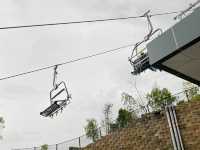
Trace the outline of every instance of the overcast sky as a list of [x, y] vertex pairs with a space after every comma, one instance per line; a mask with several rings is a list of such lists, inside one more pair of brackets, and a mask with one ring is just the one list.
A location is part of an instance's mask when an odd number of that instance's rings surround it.
[[[54, 119], [44, 118], [39, 115], [39, 112], [46, 108], [49, 104], [49, 92], [52, 88], [52, 69], [47, 70], [24, 76], [7, 80], [0, 81], [0, 116], [3, 116], [6, 122], [6, 127], [3, 131], [4, 138], [0, 143], [0, 149], [5, 150], [9, 150], [13, 148], [37, 146], [43, 144], [53, 144], [85, 134], [83, 128], [88, 118], [95, 118], [100, 122], [103, 117], [102, 110], [105, 103], [109, 102], [114, 104], [113, 112], [115, 115], [121, 104], [120, 99], [120, 94], [124, 91], [136, 96], [133, 84], [135, 79], [130, 73], [132, 69], [128, 61], [132, 48], [127, 48], [115, 54], [110, 54], [66, 65], [58, 68], [59, 75], [57, 79], [66, 81], [69, 90], [72, 95], [72, 103], [65, 108], [64, 112]], [[40, 27], [32, 29], [26, 29], [0, 30], [0, 77], [31, 70], [37, 68], [58, 63], [75, 58], [137, 42], [143, 38], [147, 32], [146, 19], [141, 19], [96, 23], [57, 26], [51, 27]], [[0, 27], [16, 25], [26, 25], [31, 24], [98, 19], [113, 17], [137, 16], [142, 14], [149, 9], [154, 13], [158, 13], [181, 10], [187, 7], [189, 3], [194, 2], [194, 0], [175, 0], [171, 1], [161, 0], [70, 0], [2, 0], [0, 7]], [[175, 92], [182, 88], [182, 80], [164, 72], [159, 72], [155, 73], [148, 71], [137, 77], [137, 84], [138, 88], [142, 94], [149, 92], [155, 84], [161, 87], [166, 87]], [[165, 30], [175, 23], [173, 16], [161, 16], [152, 18], [155, 27], [160, 27]]]

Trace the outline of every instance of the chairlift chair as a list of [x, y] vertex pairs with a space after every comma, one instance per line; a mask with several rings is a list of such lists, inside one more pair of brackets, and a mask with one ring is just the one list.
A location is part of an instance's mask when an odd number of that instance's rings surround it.
[[[53, 85], [53, 89], [50, 92], [50, 106], [43, 111], [39, 114], [45, 117], [53, 117], [53, 115], [58, 113], [60, 110], [62, 113], [63, 108], [70, 103], [70, 99], [71, 97], [67, 89], [67, 87], [64, 81], [62, 81], [58, 84], [56, 84], [57, 70], [56, 72], [57, 66], [55, 66], [54, 71]], [[67, 94], [66, 95], [64, 99], [57, 99], [58, 96], [62, 94], [63, 93]], [[61, 90], [58, 90], [61, 87], [62, 87]], [[53, 93], [56, 92], [56, 93], [54, 96]], [[57, 89], [58, 91], [57, 93]]]
[[[162, 34], [162, 30], [159, 28], [155, 30], [154, 29], [152, 23], [150, 19], [151, 16], [149, 15], [150, 11], [150, 10], [146, 12], [143, 16], [147, 18], [148, 24], [148, 25], [150, 28], [148, 33], [141, 42], [136, 43], [131, 55], [131, 57], [129, 59], [130, 64], [133, 66], [134, 71], [130, 73], [134, 74], [132, 75], [137, 75], [141, 73], [147, 69], [149, 69], [153, 71], [156, 71], [156, 69], [150, 65], [148, 53], [146, 51], [145, 53], [143, 48], [142, 52], [138, 53], [137, 51], [139, 46], [146, 42], [150, 40], [151, 37], [155, 34], [160, 31]], [[133, 57], [135, 51], [136, 55], [134, 56]]]

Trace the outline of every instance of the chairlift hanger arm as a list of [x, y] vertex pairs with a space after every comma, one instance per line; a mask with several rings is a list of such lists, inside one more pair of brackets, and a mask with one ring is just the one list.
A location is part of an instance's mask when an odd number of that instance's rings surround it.
[[57, 73], [58, 75], [57, 69], [58, 65], [55, 65], [54, 69], [53, 80], [53, 86], [55, 90], [57, 87], [56, 81], [57, 79]]
[[153, 32], [154, 29], [150, 18], [152, 16], [149, 15], [150, 11], [151, 10], [147, 11], [144, 15], [147, 19], [148, 25], [150, 27], [149, 32], [145, 37], [144, 40], [147, 41], [148, 41]]
[[149, 28], [150, 26], [149, 32], [145, 37], [145, 39], [144, 37], [145, 42], [149, 40], [150, 40], [150, 39], [153, 35], [159, 31], [160, 31], [162, 35], [162, 30], [163, 29], [159, 28], [155, 30], [154, 29], [152, 22], [150, 18], [151, 18], [151, 15], [149, 15], [150, 11], [151, 10], [148, 11], [143, 15], [146, 16], [148, 22]]

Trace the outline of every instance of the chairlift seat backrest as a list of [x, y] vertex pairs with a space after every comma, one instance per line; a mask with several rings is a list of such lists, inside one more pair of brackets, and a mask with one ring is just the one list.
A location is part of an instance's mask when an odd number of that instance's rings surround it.
[[[67, 89], [65, 82], [63, 82], [63, 81], [59, 83], [56, 87], [57, 88], [52, 89], [50, 92], [50, 100], [52, 104], [54, 100], [57, 101], [55, 99], [64, 92], [66, 93], [66, 98], [62, 99], [64, 100], [68, 100], [70, 97], [70, 96]], [[54, 91], [55, 93], [59, 88], [60, 87], [63, 86], [61, 89], [62, 90], [60, 90], [54, 95], [53, 96]]]

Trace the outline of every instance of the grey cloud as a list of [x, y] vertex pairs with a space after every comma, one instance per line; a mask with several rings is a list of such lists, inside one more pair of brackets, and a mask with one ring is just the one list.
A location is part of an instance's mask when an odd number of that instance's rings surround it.
[[[7, 127], [4, 131], [4, 140], [1, 146], [6, 146], [5, 150], [16, 147], [31, 146], [46, 143], [54, 143], [73, 138], [83, 133], [83, 127], [87, 118], [94, 117], [101, 121], [102, 117], [102, 110], [104, 103], [109, 102], [114, 103], [115, 111], [121, 106], [120, 97], [121, 92], [126, 92], [136, 94], [133, 85], [134, 79], [130, 73], [132, 69], [128, 62], [128, 58], [132, 48], [128, 49], [124, 49], [116, 54], [102, 56], [68, 65], [59, 68], [59, 80], [66, 81], [72, 96], [72, 103], [64, 110], [63, 114], [52, 120], [40, 117], [39, 112], [49, 105], [49, 91], [52, 87], [52, 69], [9, 80], [2, 81], [0, 85], [1, 104], [1, 111], [7, 122]], [[25, 71], [82, 56], [121, 46], [130, 42], [134, 43], [142, 39], [147, 31], [146, 24], [146, 20], [141, 19], [128, 22], [113, 22], [52, 27], [3, 31], [0, 33], [0, 46], [1, 51], [0, 62], [0, 68], [1, 76]], [[5, 13], [4, 20], [2, 22], [6, 21], [6, 24], [25, 24], [88, 19], [125, 16], [142, 14], [147, 9], [151, 9], [155, 12], [174, 10], [185, 7], [188, 2], [180, 0], [166, 1], [153, 0], [149, 1], [143, 0], [139, 1], [133, 0], [64, 0], [57, 1], [53, 0], [34, 0], [30, 1], [24, 0], [11, 0], [0, 6], [0, 14]], [[173, 89], [180, 87], [180, 81], [172, 76], [160, 79], [156, 76], [162, 76], [164, 73], [155, 73], [147, 72], [137, 77], [137, 85], [140, 91], [144, 93], [151, 89], [155, 82]], [[156, 26], [161, 25], [166, 28], [173, 23], [170, 17], [161, 17], [153, 20]], [[10, 8], [5, 10], [2, 7]], [[11, 97], [14, 101], [9, 101]], [[56, 135], [50, 137], [49, 134]], [[157, 80], [151, 79], [157, 77]]]
[[[17, 101], [19, 98], [23, 98], [34, 97], [40, 94], [42, 94], [40, 93], [42, 92], [37, 89], [30, 86], [23, 85], [17, 84], [8, 84], [2, 87], [1, 85], [0, 90], [1, 88], [0, 93], [1, 93], [0, 97], [2, 97], [14, 100], [16, 99]], [[17, 96], [17, 100], [16, 98]]]
[[115, 0], [114, 4], [113, 1], [114, 0], [91, 0], [86, 2], [86, 1], [79, 0], [77, 1], [72, 1], [72, 4], [77, 6], [78, 5], [81, 10], [82, 8], [82, 11], [93, 13], [105, 14], [109, 16], [123, 16], [129, 14], [134, 14], [132, 13], [137, 11], [137, 10], [135, 6], [135, 2], [131, 0], [125, 0], [127, 1], [121, 0]]

